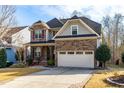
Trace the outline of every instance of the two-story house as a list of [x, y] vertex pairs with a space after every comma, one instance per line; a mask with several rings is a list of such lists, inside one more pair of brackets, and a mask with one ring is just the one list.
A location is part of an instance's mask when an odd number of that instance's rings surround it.
[[35, 59], [39, 58], [40, 62], [38, 63], [41, 65], [47, 65], [47, 61], [50, 59], [52, 59], [56, 62], [55, 63], [56, 66], [73, 67], [95, 68], [96, 66], [96, 61], [94, 55], [94, 53], [96, 49], [99, 45], [100, 44], [101, 30], [101, 24], [100, 24], [89, 19], [85, 17], [80, 17], [74, 16], [71, 18], [63, 19], [59, 19], [55, 18], [45, 23], [46, 22], [39, 21], [35, 23], [30, 27], [31, 35], [31, 42], [25, 46], [30, 46], [31, 48], [31, 55], [35, 63]]

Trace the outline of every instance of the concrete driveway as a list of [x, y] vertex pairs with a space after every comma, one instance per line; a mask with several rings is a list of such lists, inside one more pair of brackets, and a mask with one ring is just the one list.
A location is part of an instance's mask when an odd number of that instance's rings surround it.
[[0, 85], [0, 87], [13, 88], [60, 88], [75, 87], [79, 87], [84, 85], [91, 76], [91, 72], [94, 70], [86, 70], [79, 68], [51, 68], [53, 69], [43, 70], [45, 71], [38, 72], [25, 76], [20, 77], [15, 79], [14, 80], [4, 84], [5, 85]]

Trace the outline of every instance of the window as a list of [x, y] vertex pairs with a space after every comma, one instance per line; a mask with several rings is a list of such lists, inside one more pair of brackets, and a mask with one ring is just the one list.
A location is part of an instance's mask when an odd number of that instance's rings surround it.
[[66, 54], [66, 52], [59, 52], [59, 54]]
[[85, 54], [93, 54], [93, 52], [85, 52]]
[[41, 30], [36, 30], [35, 33], [35, 38], [39, 39], [40, 37], [41, 39], [41, 32], [42, 34]]
[[72, 25], [71, 27], [72, 35], [77, 35], [78, 29], [78, 25]]
[[35, 33], [35, 38], [37, 39], [44, 38], [45, 34], [44, 35], [45, 31], [43, 30], [36, 30]]
[[35, 50], [35, 54], [34, 52], [35, 56], [36, 57], [40, 57], [41, 53], [41, 48], [39, 47], [38, 46]]
[[68, 52], [68, 54], [74, 54], [74, 52]]
[[83, 54], [83, 52], [76, 52], [76, 54]]

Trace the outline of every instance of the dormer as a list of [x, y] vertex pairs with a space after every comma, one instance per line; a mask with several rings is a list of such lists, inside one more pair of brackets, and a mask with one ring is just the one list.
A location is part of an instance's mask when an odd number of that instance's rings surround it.
[[45, 23], [41, 21], [39, 21], [35, 22], [30, 28], [31, 34], [31, 41], [34, 42], [47, 41], [48, 39], [48, 35], [49, 31], [48, 33], [49, 27], [46, 23]]

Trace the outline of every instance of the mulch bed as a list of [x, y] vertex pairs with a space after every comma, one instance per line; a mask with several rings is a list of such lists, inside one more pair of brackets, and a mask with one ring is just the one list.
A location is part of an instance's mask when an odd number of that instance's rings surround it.
[[121, 76], [115, 76], [108, 78], [111, 80], [118, 83], [124, 84], [124, 75], [119, 75]]

